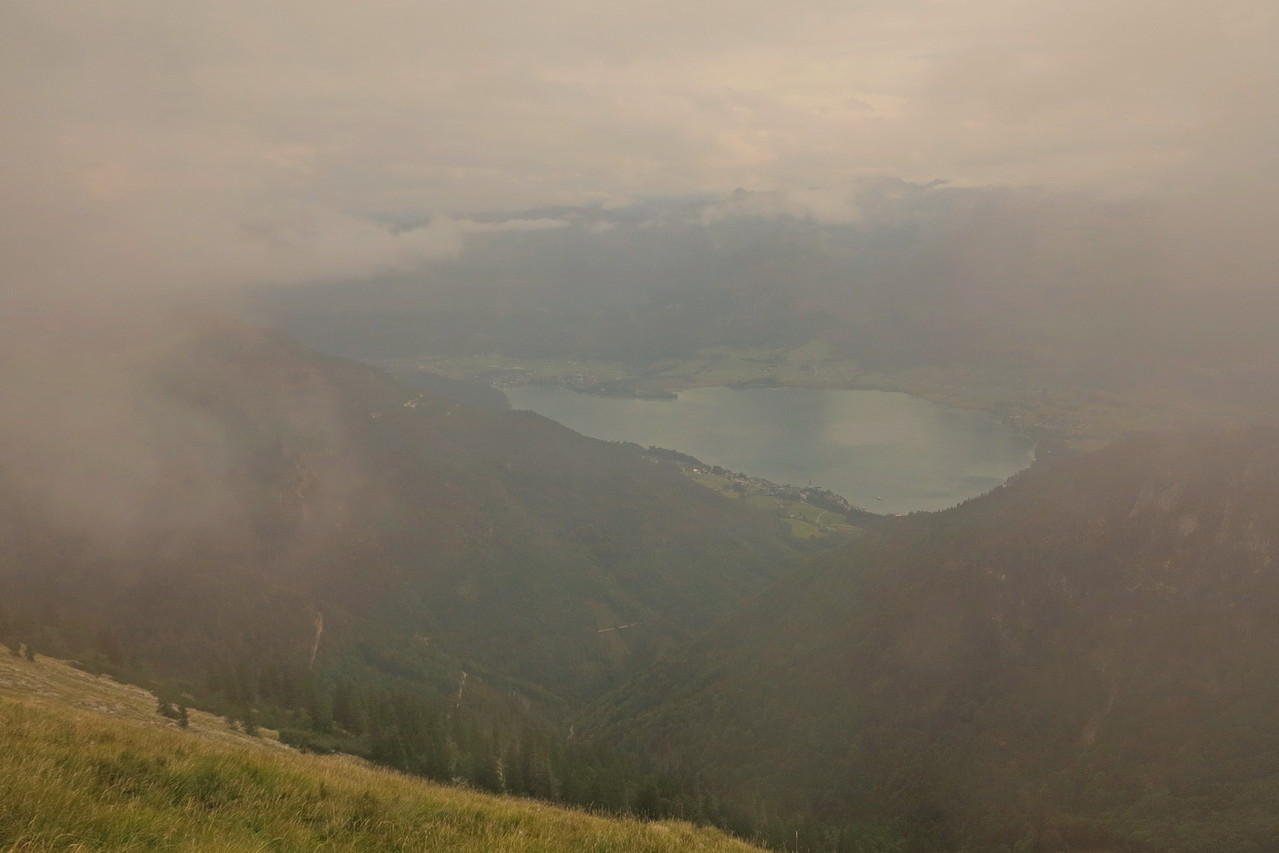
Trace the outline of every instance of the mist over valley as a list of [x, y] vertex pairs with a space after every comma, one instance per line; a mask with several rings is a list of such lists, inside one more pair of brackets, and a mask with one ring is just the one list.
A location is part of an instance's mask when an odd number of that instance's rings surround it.
[[0, 101], [7, 129], [0, 183], [0, 790], [0, 849], [758, 850], [822, 853], [1262, 853], [1279, 848], [1278, 608], [1279, 604], [1279, 243], [1279, 15], [1267, 2], [931, 3], [469, 4], [226, 2], [201, 6], [73, 0], [0, 9]]

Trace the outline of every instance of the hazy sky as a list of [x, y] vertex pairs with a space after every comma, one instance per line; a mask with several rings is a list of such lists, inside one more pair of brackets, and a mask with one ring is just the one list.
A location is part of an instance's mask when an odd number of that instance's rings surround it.
[[[455, 250], [469, 224], [455, 216], [475, 211], [733, 189], [794, 191], [843, 186], [858, 176], [885, 175], [968, 184], [1011, 184], [1122, 197], [1199, 198], [1227, 210], [1239, 192], [1266, 199], [1279, 182], [1279, 5], [1272, 0], [865, 0], [787, 2], [755, 0], [415, 0], [3, 0], [0, 4], [0, 107], [3, 111], [5, 167], [0, 174], [0, 260], [6, 280], [301, 280], [320, 275], [355, 275]], [[427, 229], [396, 237], [373, 223], [371, 216], [414, 211], [449, 212]]]

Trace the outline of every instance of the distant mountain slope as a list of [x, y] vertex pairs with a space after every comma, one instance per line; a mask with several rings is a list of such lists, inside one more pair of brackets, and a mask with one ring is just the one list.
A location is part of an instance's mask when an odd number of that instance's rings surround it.
[[402, 356], [499, 354], [517, 359], [609, 360], [641, 373], [721, 347], [741, 351], [794, 348], [819, 339], [865, 386], [884, 381], [882, 374], [941, 373], [950, 383], [1021, 389], [1028, 406], [1048, 392], [1105, 390], [1136, 397], [1273, 413], [1279, 409], [1271, 379], [1279, 359], [1272, 328], [1278, 311], [1271, 267], [1236, 251], [1215, 259], [1204, 229], [1181, 223], [1181, 242], [1203, 253], [1186, 264], [1169, 263], [1168, 221], [1157, 206], [1007, 188], [954, 187], [883, 178], [862, 180], [827, 194], [821, 207], [781, 193], [739, 191], [722, 198], [685, 198], [621, 208], [594, 206], [505, 213], [490, 219], [512, 225], [535, 222], [547, 227], [470, 234], [460, 255], [382, 279], [255, 291], [248, 298], [260, 316], [322, 350], [374, 361]]
[[890, 520], [766, 595], [729, 625], [653, 671], [605, 712], [617, 737], [665, 754], [670, 763], [814, 820], [844, 827], [846, 849], [860, 849], [853, 840], [885, 829], [917, 850], [1269, 850], [1279, 839], [1279, 619], [1279, 431], [1264, 429], [1223, 434], [1165, 436], [1127, 440], [1105, 451], [1020, 475], [1003, 488], [946, 512]]
[[480, 383], [458, 380], [425, 371], [397, 371], [391, 374], [395, 380], [410, 387], [426, 391], [432, 394], [479, 408], [510, 409], [511, 405], [505, 394], [494, 386]]
[[533, 414], [477, 409], [399, 385], [371, 368], [316, 354], [275, 335], [216, 316], [164, 315], [106, 323], [89, 312], [35, 318], [4, 337], [6, 397], [0, 407], [0, 570], [10, 631], [34, 639], [40, 651], [99, 648], [160, 671], [202, 673], [211, 660], [270, 659], [304, 669], [346, 660], [419, 681], [435, 677], [438, 692], [455, 691], [461, 669], [567, 699], [592, 696], [713, 620], [784, 571], [791, 552], [778, 522], [727, 501], [624, 448], [585, 438]]
[[186, 732], [154, 713], [155, 699], [143, 691], [89, 676], [47, 659], [29, 663], [5, 655], [0, 660], [0, 846], [7, 850], [123, 849], [356, 851], [381, 850], [565, 853], [618, 851], [744, 853], [758, 849], [711, 830], [675, 822], [652, 823], [594, 816], [528, 800], [497, 797], [425, 782], [348, 759], [298, 755], [272, 741], [227, 731], [225, 721], [199, 714]]

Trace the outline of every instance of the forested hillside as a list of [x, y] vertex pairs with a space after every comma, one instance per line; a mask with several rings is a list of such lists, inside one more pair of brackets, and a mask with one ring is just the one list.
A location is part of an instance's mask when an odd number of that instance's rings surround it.
[[874, 838], [899, 838], [911, 850], [1263, 851], [1279, 837], [1279, 730], [1274, 723], [1279, 681], [1279, 571], [1275, 563], [1279, 510], [1279, 431], [1258, 430], [1131, 439], [1098, 453], [1021, 474], [1004, 487], [946, 512], [890, 520], [764, 596], [726, 627], [660, 666], [601, 712], [617, 736], [644, 750], [663, 754], [667, 764], [755, 798], [760, 819], [798, 828], [812, 850], [857, 849]]
[[627, 448], [590, 440], [533, 414], [474, 408], [397, 384], [373, 369], [311, 352], [275, 335], [215, 315], [141, 314], [122, 324], [88, 310], [33, 317], [4, 338], [5, 358], [15, 369], [0, 415], [0, 641], [159, 685], [170, 697], [223, 711], [248, 725], [271, 724], [312, 749], [352, 749], [399, 767], [489, 787], [656, 812], [669, 797], [642, 788], [639, 770], [563, 735], [567, 712], [607, 690], [781, 575], [796, 556], [779, 521], [715, 494]]
[[15, 655], [75, 657], [84, 667], [155, 685], [166, 703], [213, 709], [246, 731], [269, 725], [287, 742], [317, 752], [346, 750], [435, 779], [650, 816], [684, 816], [809, 850], [1266, 850], [1279, 806], [1279, 730], [1270, 724], [1279, 676], [1274, 530], [1279, 530], [1279, 433], [1268, 429], [1133, 438], [1099, 453], [1037, 467], [991, 493], [945, 512], [890, 519], [804, 567], [777, 520], [715, 494], [629, 447], [588, 440], [533, 414], [472, 408], [218, 315], [156, 313], [119, 325], [84, 311], [72, 322], [28, 323], [2, 342], [15, 379], [3, 404], [0, 440], [0, 639]]

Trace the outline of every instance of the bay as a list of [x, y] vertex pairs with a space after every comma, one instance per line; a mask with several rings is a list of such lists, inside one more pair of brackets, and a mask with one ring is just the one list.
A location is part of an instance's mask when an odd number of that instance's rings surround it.
[[591, 437], [678, 450], [710, 464], [780, 483], [826, 488], [873, 512], [892, 513], [940, 510], [992, 489], [1033, 461], [1033, 440], [1012, 430], [987, 412], [949, 407], [897, 392], [772, 388], [736, 389], [713, 387], [681, 391], [675, 400], [638, 399], [581, 394], [560, 386], [529, 385], [503, 389], [515, 408], [531, 410]]

